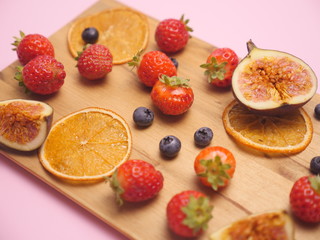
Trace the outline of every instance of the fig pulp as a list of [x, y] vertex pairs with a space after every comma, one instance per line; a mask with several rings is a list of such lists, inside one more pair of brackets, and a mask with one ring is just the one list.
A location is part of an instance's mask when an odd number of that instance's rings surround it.
[[22, 151], [31, 151], [37, 149], [44, 141], [50, 129], [52, 121], [53, 109], [47, 104], [42, 102], [30, 100], [15, 99], [13, 100], [0, 101], [0, 143], [10, 148]]
[[283, 210], [275, 210], [261, 213], [253, 214], [238, 220], [218, 230], [210, 236], [210, 240], [241, 239], [282, 239], [291, 240], [295, 239], [295, 233], [293, 221], [287, 212]]
[[275, 115], [282, 114], [302, 106], [312, 98], [316, 92], [317, 88], [317, 77], [311, 68], [302, 60], [290, 54], [284, 52], [257, 48], [251, 40], [247, 44], [248, 52], [247, 56], [240, 62], [234, 72], [232, 79], [232, 88], [236, 99], [251, 110], [260, 113], [268, 115]]

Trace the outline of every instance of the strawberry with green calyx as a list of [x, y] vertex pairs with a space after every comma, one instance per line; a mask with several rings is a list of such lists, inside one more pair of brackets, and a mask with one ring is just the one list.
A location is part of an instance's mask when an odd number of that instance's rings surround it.
[[58, 91], [62, 86], [64, 82], [66, 75], [63, 64], [57, 61], [54, 57], [47, 55], [41, 55], [36, 57], [30, 61], [24, 66], [17, 67], [17, 71], [15, 75], [15, 79], [19, 81], [19, 86], [25, 87], [26, 92], [33, 92], [42, 95], [48, 95]]
[[51, 42], [47, 38], [42, 35], [38, 34], [31, 34], [25, 35], [21, 30], [20, 33], [20, 38], [16, 37], [14, 37], [15, 39], [14, 43], [11, 44], [16, 47], [12, 49], [17, 52], [17, 54], [18, 58], [21, 64], [25, 65], [31, 60], [37, 56], [42, 55], [48, 55], [53, 57], [55, 56], [54, 49], [54, 48]]
[[156, 170], [154, 166], [151, 164], [142, 160], [135, 159], [133, 160], [129, 160], [119, 166], [113, 174], [108, 180], [112, 189], [116, 195], [116, 200], [119, 205], [122, 205], [125, 201], [130, 202], [139, 202], [143, 201], [148, 200], [156, 196], [163, 186], [163, 176], [160, 171]]
[[215, 86], [220, 87], [227, 87], [231, 86], [231, 81], [233, 73], [239, 62], [239, 59], [235, 52], [229, 48], [216, 48], [209, 56], [205, 64], [200, 65], [200, 67], [206, 69], [204, 73], [208, 78], [208, 82]]
[[184, 20], [184, 15], [179, 19], [181, 20], [175, 19], [166, 19], [160, 22], [157, 27], [156, 30], [155, 35], [155, 39], [159, 48], [163, 51], [169, 53], [173, 53], [178, 51], [184, 48], [187, 44], [190, 37], [189, 32], [190, 32], [194, 31], [188, 26], [189, 20]]
[[159, 108], [161, 112], [167, 115], [179, 115], [186, 112], [192, 105], [194, 100], [194, 94], [192, 89], [189, 84], [190, 79], [185, 79], [175, 76], [171, 77], [165, 76], [167, 75], [162, 75], [156, 83], [153, 88], [151, 92], [151, 98], [155, 106]]
[[208, 79], [211, 84], [212, 79], [216, 79], [217, 78], [220, 80], [224, 80], [226, 71], [225, 68], [225, 67], [227, 64], [227, 62], [218, 63], [216, 58], [214, 57], [212, 57], [209, 63], [203, 64], [201, 66], [202, 68], [206, 68], [205, 75], [207, 75], [209, 77]]
[[149, 87], [153, 87], [158, 80], [161, 75], [173, 76], [177, 76], [177, 70], [172, 60], [164, 53], [160, 51], [152, 51], [148, 52], [143, 55], [141, 51], [134, 56], [132, 61], [127, 64], [133, 67], [137, 67], [137, 74], [139, 79], [145, 86]]
[[227, 172], [227, 170], [231, 168], [230, 164], [223, 164], [220, 157], [216, 156], [214, 160], [212, 159], [207, 159], [209, 160], [202, 159], [200, 160], [200, 164], [206, 169], [205, 172], [197, 174], [198, 177], [204, 178], [208, 181], [213, 189], [217, 191], [219, 187], [223, 186], [225, 185], [224, 180], [225, 179], [230, 179], [230, 177]]
[[220, 189], [219, 188], [227, 186], [235, 171], [236, 163], [235, 159], [233, 155], [230, 151], [225, 148], [218, 146], [211, 146], [202, 150], [197, 156], [194, 163], [194, 168], [197, 175], [202, 183], [206, 186], [212, 187], [211, 188], [216, 191]]
[[87, 44], [82, 52], [78, 53], [78, 57], [75, 59], [78, 61], [77, 66], [80, 75], [89, 80], [95, 80], [100, 79], [104, 77], [112, 71], [113, 63], [113, 57], [109, 49], [101, 44]]
[[290, 195], [290, 204], [293, 214], [303, 221], [311, 223], [320, 223], [320, 175], [314, 176], [306, 176], [302, 177], [295, 182], [291, 190]]
[[208, 223], [212, 218], [212, 213], [213, 206], [211, 205], [208, 197], [202, 193], [197, 191], [192, 190], [188, 190], [179, 193], [172, 197], [167, 206], [167, 220], [169, 228], [176, 234], [183, 237], [195, 237], [201, 235], [203, 231], [207, 230]]

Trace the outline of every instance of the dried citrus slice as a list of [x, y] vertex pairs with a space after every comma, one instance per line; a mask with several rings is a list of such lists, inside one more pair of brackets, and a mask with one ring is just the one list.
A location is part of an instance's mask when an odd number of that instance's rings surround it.
[[287, 114], [276, 116], [268, 116], [255, 114], [244, 107], [234, 100], [226, 107], [223, 113], [223, 123], [226, 131], [239, 142], [247, 146], [263, 152], [280, 153], [297, 153], [303, 151], [308, 146], [311, 141], [313, 133], [313, 128], [311, 120], [307, 113], [301, 108]]
[[110, 110], [94, 107], [90, 107], [68, 115], [56, 122], [52, 127], [48, 135], [39, 152], [39, 158], [44, 168], [54, 175], [64, 180], [84, 182], [91, 182], [101, 180], [106, 176], [112, 174], [115, 168], [127, 160], [131, 151], [132, 139], [130, 129], [126, 122], [121, 116]]
[[138, 52], [145, 49], [147, 45], [149, 37], [149, 25], [146, 16], [141, 13], [128, 8], [116, 8], [103, 11], [93, 15], [78, 19], [72, 23], [68, 33], [68, 44], [71, 54], [75, 57], [77, 56], [79, 51], [82, 51], [85, 44], [81, 36], [84, 29], [88, 27], [95, 27], [99, 32], [98, 44], [102, 44], [109, 48], [113, 56], [113, 64], [122, 64], [131, 61], [134, 55]]

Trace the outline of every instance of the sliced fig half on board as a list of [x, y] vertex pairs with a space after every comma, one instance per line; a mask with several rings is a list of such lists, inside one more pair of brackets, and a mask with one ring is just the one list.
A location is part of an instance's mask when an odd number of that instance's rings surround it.
[[302, 60], [290, 54], [275, 50], [259, 49], [251, 40], [247, 42], [248, 54], [238, 65], [234, 72], [232, 79], [232, 87], [235, 98], [241, 103], [254, 112], [270, 115], [276, 115], [286, 113], [302, 106], [308, 102], [313, 97], [317, 90], [317, 78], [313, 70]]
[[39, 101], [19, 99], [13, 99], [11, 100], [0, 101], [0, 144], [4, 145], [12, 149], [23, 151], [31, 151], [39, 148], [44, 141], [51, 127], [53, 114], [53, 108], [47, 104]]
[[286, 211], [282, 210], [277, 210], [273, 211], [265, 212], [263, 213], [253, 214], [238, 220], [234, 222], [229, 225], [222, 228], [210, 235], [210, 240], [222, 240], [245, 239], [280, 239], [293, 240], [295, 239], [294, 226], [293, 222], [291, 218]]

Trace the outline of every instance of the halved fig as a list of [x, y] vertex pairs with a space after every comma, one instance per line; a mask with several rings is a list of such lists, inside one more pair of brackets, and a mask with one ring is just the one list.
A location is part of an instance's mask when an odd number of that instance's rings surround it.
[[19, 99], [14, 99], [10, 100], [0, 101], [0, 143], [10, 148], [22, 151], [31, 151], [39, 148], [44, 141], [51, 127], [53, 114], [53, 108], [47, 104], [39, 101]]
[[225, 240], [248, 239], [266, 239], [289, 240], [294, 240], [294, 226], [292, 220], [285, 210], [279, 210], [277, 211], [273, 211], [252, 215], [249, 216], [234, 222], [210, 235], [210, 240]]
[[251, 40], [247, 42], [248, 54], [238, 65], [234, 72], [232, 79], [232, 87], [235, 98], [241, 103], [253, 111], [264, 114], [271, 115], [275, 115], [284, 113], [300, 107], [307, 103], [313, 97], [317, 90], [317, 77], [311, 68], [302, 60], [290, 54], [284, 52], [257, 48]]

